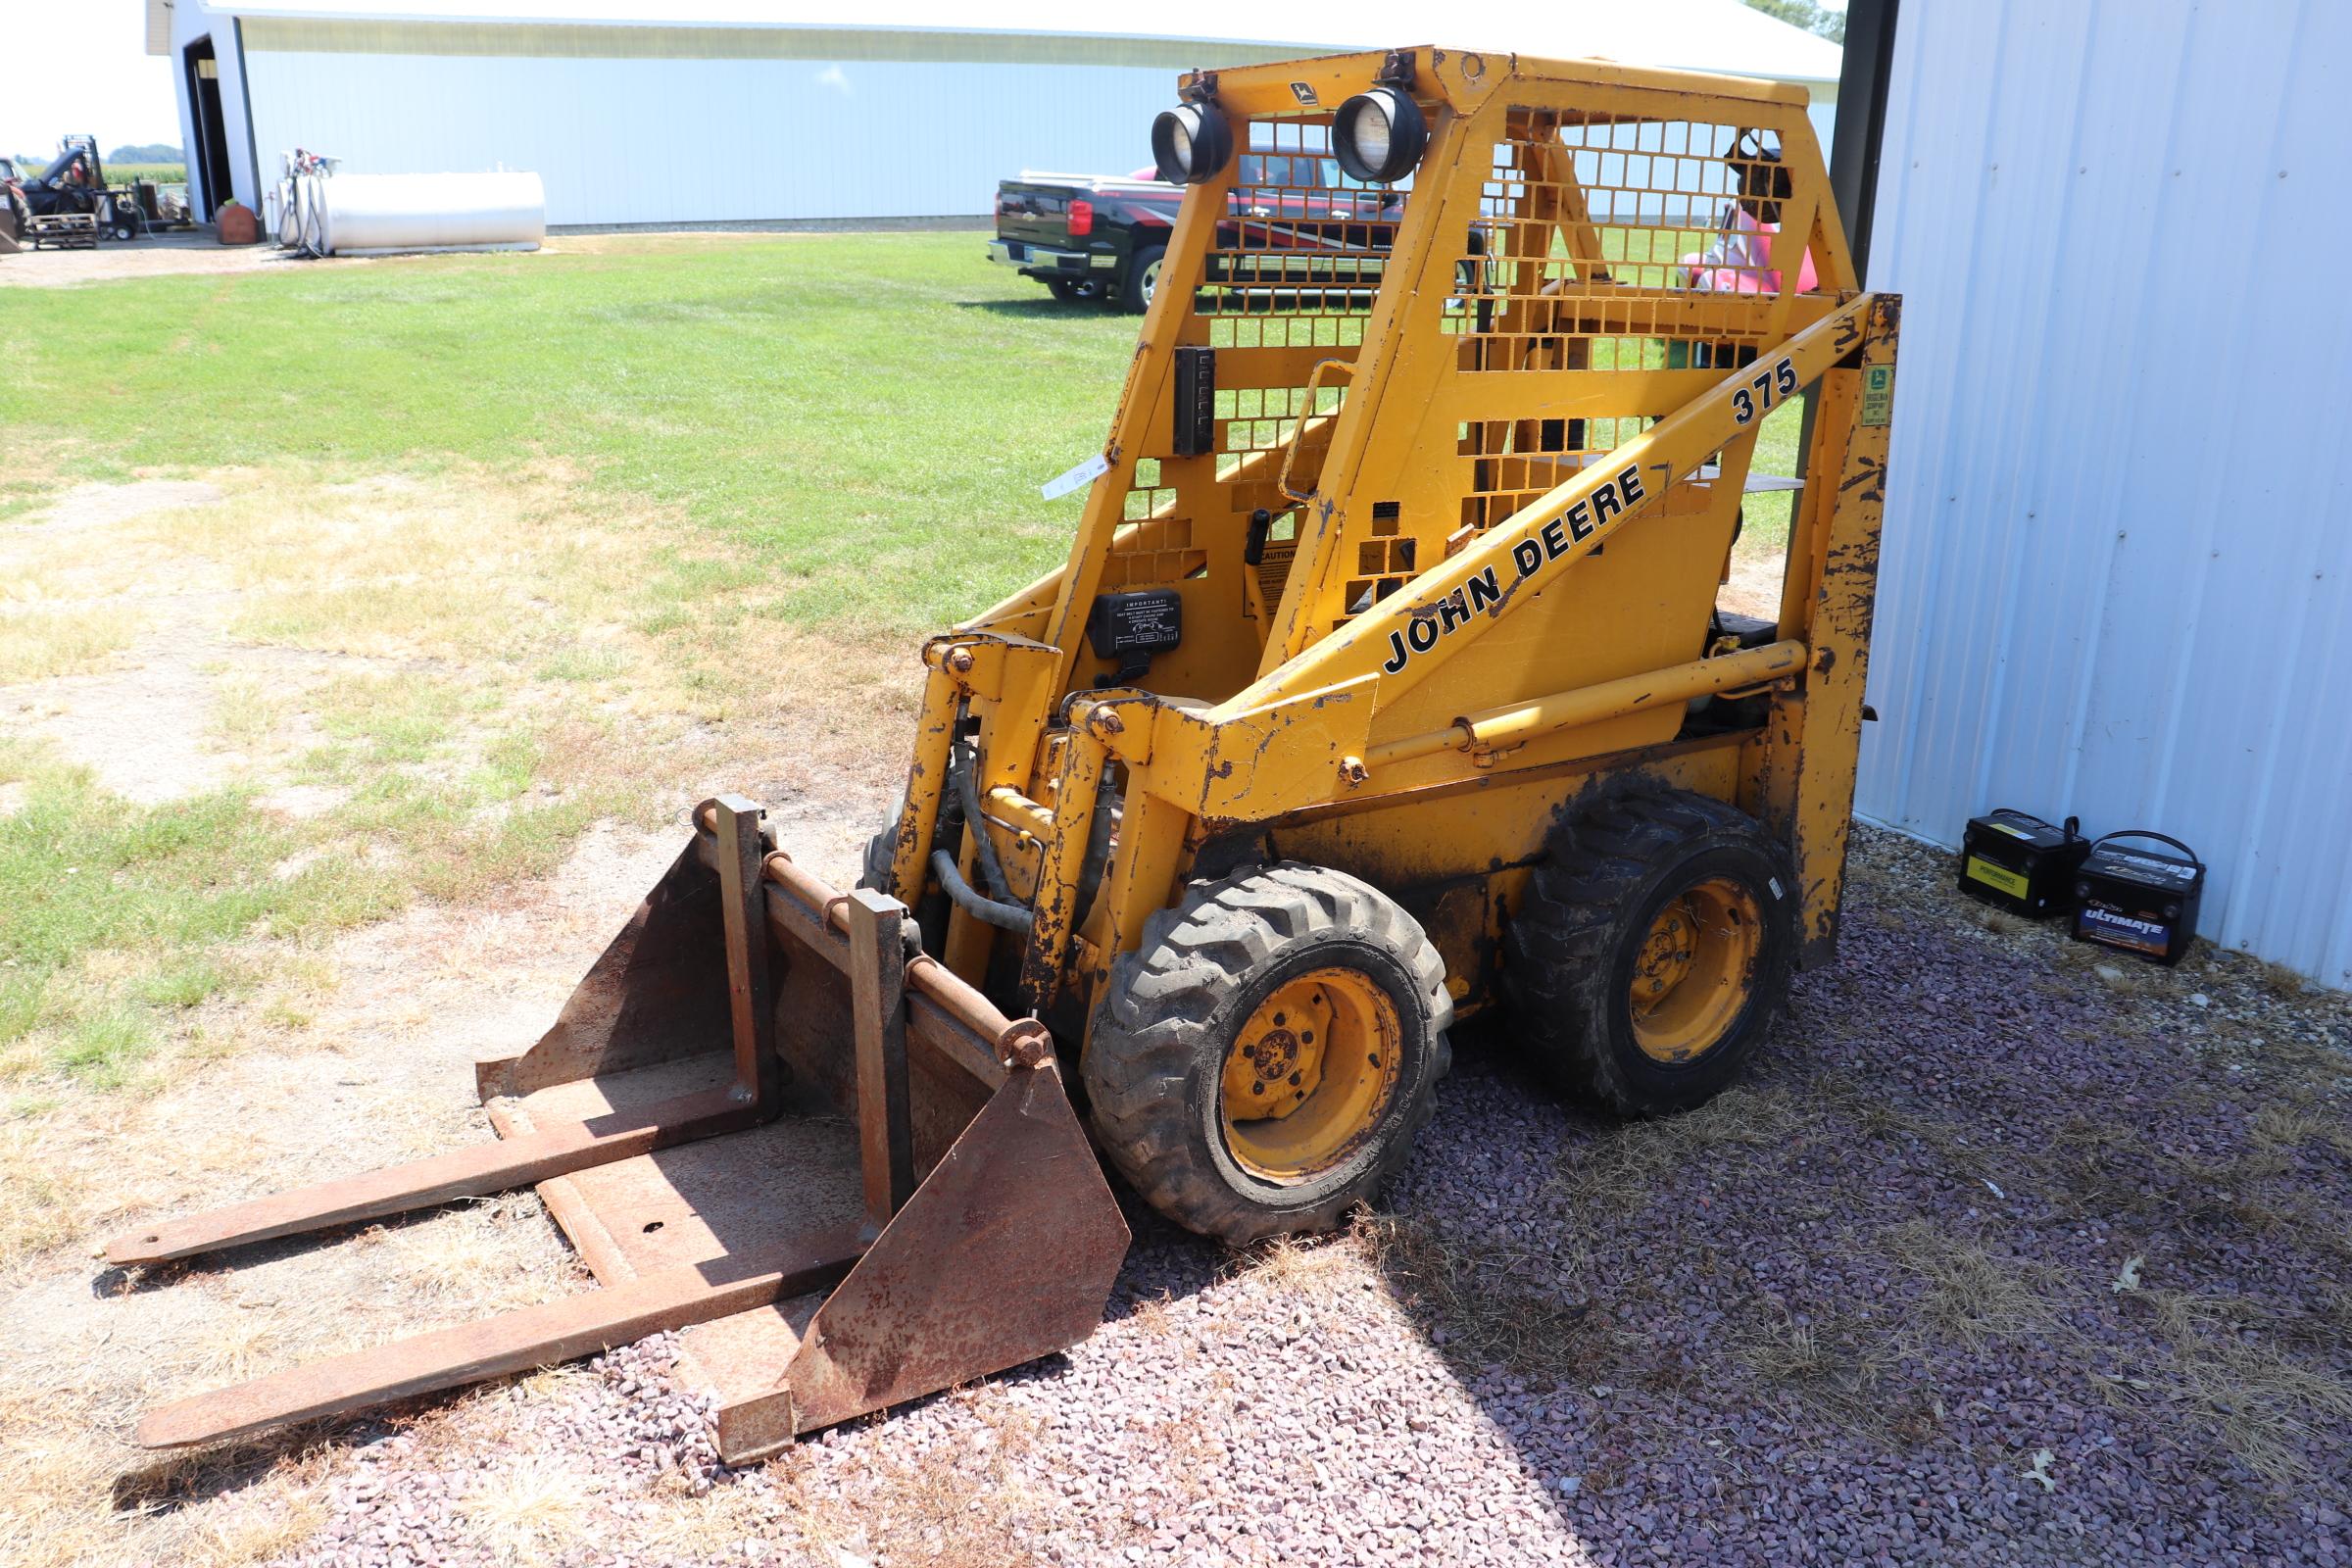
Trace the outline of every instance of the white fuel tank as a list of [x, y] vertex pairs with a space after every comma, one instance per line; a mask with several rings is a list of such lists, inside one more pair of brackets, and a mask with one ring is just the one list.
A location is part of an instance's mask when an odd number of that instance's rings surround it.
[[395, 251], [538, 249], [545, 234], [545, 201], [541, 177], [531, 172], [411, 174], [337, 174], [308, 181], [317, 223], [316, 248], [326, 255], [361, 255]]

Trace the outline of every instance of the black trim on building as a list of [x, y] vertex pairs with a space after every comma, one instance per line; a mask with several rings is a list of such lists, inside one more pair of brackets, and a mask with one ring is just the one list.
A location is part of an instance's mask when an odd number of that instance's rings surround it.
[[254, 209], [258, 218], [264, 213], [263, 194], [265, 189], [253, 123], [252, 103], [252, 89], [245, 49], [243, 19], [232, 18], [232, 34], [235, 46], [240, 91], [249, 160], [253, 177]]
[[1846, 31], [1830, 161], [1830, 180], [1844, 225], [1857, 277], [1867, 285], [1867, 258], [1871, 238], [1899, 0], [1851, 0], [1846, 12]]

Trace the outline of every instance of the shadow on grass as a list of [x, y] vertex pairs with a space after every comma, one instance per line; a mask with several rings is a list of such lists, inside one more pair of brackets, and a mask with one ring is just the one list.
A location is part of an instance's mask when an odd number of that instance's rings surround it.
[[1034, 299], [1005, 299], [962, 300], [956, 302], [958, 309], [980, 311], [995, 315], [1018, 318], [1091, 318], [1110, 314], [1105, 306], [1096, 301], [1061, 302], [1047, 294]]
[[363, 1447], [393, 1436], [407, 1419], [430, 1406], [432, 1396], [385, 1406], [363, 1417], [327, 1419], [275, 1429], [260, 1437], [204, 1447], [165, 1451], [150, 1462], [120, 1473], [111, 1485], [111, 1500], [118, 1511], [167, 1514], [255, 1487], [293, 1456], [326, 1446]]

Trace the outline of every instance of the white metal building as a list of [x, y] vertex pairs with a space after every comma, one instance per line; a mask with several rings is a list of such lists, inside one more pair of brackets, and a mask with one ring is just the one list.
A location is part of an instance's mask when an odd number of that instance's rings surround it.
[[2337, 455], [2352, 391], [2352, 318], [2339, 283], [2352, 244], [2352, 205], [2342, 197], [2342, 106], [2352, 98], [2352, 6], [2305, 0], [2039, 0], [1994, 8], [1905, 5], [1895, 30], [1868, 280], [1906, 296], [1885, 546], [1859, 808], [1867, 816], [1950, 844], [1969, 815], [1995, 805], [2082, 816], [2087, 829], [2152, 826], [2191, 843], [2211, 864], [2202, 932], [2343, 988], [2352, 976], [2352, 472]]
[[1165, 15], [1182, 32], [1110, 35], [1101, 8], [1049, 0], [976, 13], [932, 0], [872, 0], [819, 22], [754, 0], [147, 0], [149, 52], [177, 56], [183, 144], [209, 209], [231, 190], [250, 207], [283, 150], [298, 146], [336, 156], [354, 172], [431, 172], [514, 168], [543, 175], [551, 224], [587, 224], [982, 216], [999, 180], [1027, 168], [1123, 173], [1148, 164], [1147, 131], [1181, 71], [1349, 48], [1435, 42], [1543, 56], [1607, 56], [1631, 63], [1737, 73], [1802, 82], [1815, 92], [1825, 135], [1838, 69], [1838, 47], [1729, 0], [1561, 0], [1521, 13], [1434, 24], [1425, 8], [1391, 4], [1320, 7], [1279, 17], [1244, 0], [1203, 0]]

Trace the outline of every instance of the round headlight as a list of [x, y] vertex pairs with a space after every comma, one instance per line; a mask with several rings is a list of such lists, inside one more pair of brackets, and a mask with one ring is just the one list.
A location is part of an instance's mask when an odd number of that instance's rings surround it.
[[1394, 87], [1381, 86], [1351, 97], [1340, 107], [1333, 123], [1333, 150], [1343, 170], [1353, 178], [1372, 184], [1392, 184], [1411, 171], [1427, 145], [1426, 122], [1411, 96]]
[[1186, 104], [1156, 116], [1152, 132], [1152, 155], [1161, 179], [1180, 185], [1199, 182], [1214, 175], [1224, 167], [1232, 148], [1232, 136], [1223, 116], [1211, 105]]

